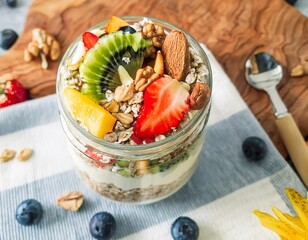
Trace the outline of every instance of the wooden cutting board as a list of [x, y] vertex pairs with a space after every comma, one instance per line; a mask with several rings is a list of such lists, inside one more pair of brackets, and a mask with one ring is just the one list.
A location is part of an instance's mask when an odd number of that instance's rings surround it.
[[33, 0], [28, 14], [23, 32], [14, 46], [4, 55], [0, 57], [0, 75], [9, 72], [22, 82], [29, 91], [31, 97], [35, 98], [47, 95], [55, 92], [55, 82], [57, 69], [59, 62], [52, 62], [47, 70], [41, 69], [39, 60], [29, 63], [23, 62], [23, 52], [31, 38], [31, 29], [38, 27], [44, 28], [58, 39], [64, 52], [72, 41], [92, 25], [105, 19], [109, 19], [112, 15], [146, 15], [164, 19], [181, 27], [187, 31], [199, 41], [205, 43], [214, 54], [225, 70], [252, 111], [283, 156], [288, 156], [274, 125], [274, 116], [270, 102], [265, 93], [253, 89], [246, 83], [244, 73], [244, 64], [249, 55], [255, 52], [265, 51], [275, 56], [282, 64], [285, 72], [283, 81], [279, 88], [279, 92], [291, 113], [292, 113], [304, 137], [308, 135], [308, 76], [293, 78], [288, 76], [294, 65], [303, 64], [308, 71], [308, 19], [298, 11], [281, 0], [262, 1], [258, 0], [134, 0], [127, 1], [121, 0], [68, 0], [64, 1], [58, 0]]

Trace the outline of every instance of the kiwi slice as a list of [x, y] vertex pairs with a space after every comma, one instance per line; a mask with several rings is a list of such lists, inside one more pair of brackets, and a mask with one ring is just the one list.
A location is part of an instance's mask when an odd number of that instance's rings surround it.
[[122, 84], [120, 78], [118, 71], [119, 66], [123, 66], [130, 76], [134, 79], [137, 71], [142, 66], [146, 49], [152, 44], [150, 40], [144, 40], [140, 32], [137, 32], [133, 34], [127, 33], [120, 31], [117, 32], [108, 34], [99, 39], [98, 43], [92, 48], [87, 53], [84, 60], [79, 69], [81, 77], [83, 78], [85, 82], [81, 89], [82, 93], [97, 102], [105, 98], [105, 93], [108, 89], [114, 91], [116, 87]]

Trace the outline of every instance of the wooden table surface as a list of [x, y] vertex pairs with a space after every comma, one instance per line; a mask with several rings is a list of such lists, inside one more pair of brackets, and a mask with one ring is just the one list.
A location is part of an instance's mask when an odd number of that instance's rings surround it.
[[[48, 70], [42, 70], [39, 61], [28, 63], [23, 62], [23, 52], [31, 38], [31, 30], [36, 27], [42, 27], [55, 36], [60, 41], [63, 52], [75, 38], [91, 26], [105, 19], [109, 19], [113, 15], [144, 15], [164, 19], [181, 27], [187, 31], [199, 41], [205, 43], [214, 54], [237, 88], [241, 95], [283, 156], [288, 156], [274, 124], [274, 114], [269, 99], [265, 93], [252, 88], [245, 82], [244, 64], [248, 56], [256, 52], [265, 51], [273, 55], [282, 65], [284, 69], [284, 78], [278, 89], [281, 96], [289, 110], [293, 115], [304, 137], [308, 137], [308, 76], [293, 78], [288, 75], [295, 65], [302, 64], [308, 72], [308, 19], [297, 10], [282, 0], [183, 0], [132, 0], [128, 1], [118, 0], [68, 0], [64, 1], [58, 0], [33, 0], [29, 11], [24, 30], [17, 42], [7, 53], [0, 57], [0, 75], [9, 72], [22, 82], [29, 91], [32, 98], [44, 96], [55, 92], [55, 85], [56, 73], [59, 62], [52, 63]], [[219, 80], [214, 77], [214, 83]]]

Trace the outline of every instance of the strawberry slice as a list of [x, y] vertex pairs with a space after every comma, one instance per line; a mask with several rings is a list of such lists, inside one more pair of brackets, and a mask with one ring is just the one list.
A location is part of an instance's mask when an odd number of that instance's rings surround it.
[[22, 102], [28, 100], [28, 95], [26, 90], [20, 82], [16, 80], [10, 80], [4, 83], [3, 86], [0, 86], [0, 108], [6, 107], [14, 104]]
[[168, 133], [173, 127], [177, 127], [189, 109], [188, 99], [189, 93], [179, 81], [175, 79], [162, 77], [158, 79], [147, 87], [144, 93], [144, 103], [140, 110], [134, 126], [134, 132], [136, 136], [145, 139], [154, 138], [156, 135]]
[[87, 50], [91, 49], [96, 44], [99, 39], [99, 37], [94, 34], [90, 32], [84, 32], [82, 36], [82, 40], [86, 49]]

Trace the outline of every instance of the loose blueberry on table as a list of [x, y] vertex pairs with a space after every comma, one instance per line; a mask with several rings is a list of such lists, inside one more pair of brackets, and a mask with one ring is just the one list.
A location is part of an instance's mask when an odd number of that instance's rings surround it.
[[244, 154], [248, 159], [253, 160], [260, 160], [264, 158], [267, 152], [267, 147], [264, 141], [258, 137], [250, 137], [246, 139], [245, 139], [242, 145], [242, 150]]
[[113, 236], [116, 229], [116, 223], [115, 219], [110, 213], [106, 212], [99, 212], [94, 215], [90, 221], [89, 226], [90, 232], [92, 236], [96, 239], [101, 240], [107, 240], [111, 238]]
[[285, 1], [291, 5], [294, 5], [297, 1], [298, 0], [287, 0]]
[[0, 32], [0, 47], [6, 50], [8, 50], [16, 41], [18, 37], [17, 33], [14, 30], [10, 29], [5, 29]]
[[43, 209], [41, 203], [34, 199], [29, 199], [22, 202], [17, 206], [16, 213], [16, 219], [21, 225], [28, 226], [32, 225], [40, 221], [41, 218], [43, 213]]
[[6, 3], [9, 7], [14, 8], [17, 6], [17, 0], [6, 0]]
[[196, 222], [190, 218], [188, 217], [179, 217], [172, 223], [171, 228], [171, 234], [174, 240], [197, 240], [199, 235], [199, 228]]

